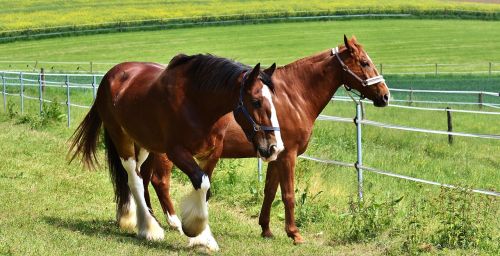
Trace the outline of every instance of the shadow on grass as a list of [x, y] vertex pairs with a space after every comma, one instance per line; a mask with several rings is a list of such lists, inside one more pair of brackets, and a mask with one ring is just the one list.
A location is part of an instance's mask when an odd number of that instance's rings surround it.
[[[169, 244], [165, 241], [148, 241], [137, 237], [136, 234], [123, 232], [119, 230], [114, 221], [98, 220], [87, 220], [63, 218], [49, 216], [45, 216], [41, 219], [46, 223], [57, 228], [63, 228], [79, 234], [106, 239], [111, 239], [117, 242], [137, 245], [153, 249], [157, 249], [175, 251], [194, 252], [191, 248], [180, 246], [176, 244]], [[184, 241], [184, 237], [179, 237], [179, 239]]]

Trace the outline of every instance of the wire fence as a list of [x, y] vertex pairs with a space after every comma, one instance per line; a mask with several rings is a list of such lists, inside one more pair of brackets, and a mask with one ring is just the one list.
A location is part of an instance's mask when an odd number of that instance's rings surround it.
[[[400, 63], [386, 64], [382, 63], [378, 64], [378, 68], [381, 74], [386, 75], [440, 75], [461, 74], [496, 75], [500, 74], [500, 62], [495, 62], [474, 63], [444, 63], [410, 64]], [[41, 68], [48, 72], [57, 72], [64, 73], [68, 72], [75, 73], [90, 73], [101, 74], [113, 67], [117, 63], [92, 61], [85, 62], [71, 61], [56, 61], [34, 60], [0, 60], [0, 70], [13, 71], [38, 72]], [[168, 64], [161, 64], [166, 66]]]
[[[56, 101], [57, 103], [65, 105], [67, 109], [67, 126], [70, 126], [72, 107], [88, 109], [95, 98], [98, 85], [103, 76], [102, 74], [50, 74], [27, 72], [0, 71], [4, 109], [6, 111], [7, 96], [20, 97], [20, 109], [23, 114], [25, 100], [39, 101], [39, 112], [43, 112], [43, 102], [55, 102], [47, 99], [46, 93], [50, 89], [59, 90], [58, 94], [65, 90], [66, 101]], [[357, 131], [357, 144], [358, 154], [356, 163], [349, 163], [333, 160], [322, 159], [310, 156], [302, 155], [301, 158], [322, 163], [356, 168], [358, 175], [358, 193], [361, 200], [363, 196], [363, 170], [378, 174], [416, 182], [453, 188], [457, 186], [393, 173], [385, 170], [381, 170], [363, 165], [362, 161], [361, 126], [365, 125], [388, 129], [394, 129], [412, 132], [468, 137], [495, 140], [500, 140], [500, 135], [490, 134], [481, 134], [447, 131], [426, 129], [383, 123], [362, 118], [362, 106], [360, 102], [369, 103], [368, 101], [361, 101], [356, 104], [356, 115], [354, 119], [350, 118], [324, 115], [320, 115], [316, 120], [321, 121], [329, 121], [350, 123], [354, 121]], [[480, 111], [457, 109], [420, 107], [397, 105], [390, 105], [390, 107], [411, 109], [421, 111], [437, 111], [456, 112], [480, 115], [500, 115], [500, 112], [492, 111]], [[500, 97], [500, 93], [483, 91], [454, 91], [391, 89], [393, 91], [427, 93], [476, 94]], [[500, 107], [500, 103], [482, 102], [453, 102], [457, 104], [471, 104], [476, 105], [480, 104], [495, 109]], [[473, 188], [472, 192], [495, 196], [500, 196], [499, 192]], [[344, 96], [336, 96], [331, 99], [337, 101], [352, 101], [352, 99]], [[451, 102], [427, 101], [422, 102], [441, 104], [448, 104]], [[262, 176], [262, 165], [259, 161], [259, 181]], [[392, 101], [401, 102], [408, 102], [410, 101], [393, 99]], [[72, 102], [72, 98], [77, 98], [78, 102]]]
[[[362, 144], [361, 139], [362, 135], [361, 130], [362, 125], [366, 125], [384, 128], [395, 129], [413, 132], [419, 132], [435, 134], [451, 135], [458, 136], [500, 140], [500, 135], [475, 134], [469, 133], [462, 133], [424, 129], [411, 127], [407, 127], [382, 123], [368, 120], [364, 120], [360, 117], [362, 116], [361, 104], [357, 103], [356, 106], [356, 117], [352, 118], [339, 117], [333, 116], [321, 115], [316, 119], [319, 121], [328, 121], [352, 123], [354, 121], [357, 130], [356, 134], [357, 138], [357, 162], [351, 163], [327, 159], [323, 159], [305, 155], [298, 156], [301, 158], [325, 164], [331, 164], [346, 167], [354, 168], [357, 170], [358, 178], [358, 195], [361, 201], [363, 198], [363, 171], [368, 171], [376, 174], [412, 181], [414, 182], [450, 188], [459, 188], [457, 186], [424, 179], [407, 176], [388, 171], [366, 166], [362, 164]], [[500, 192], [482, 189], [471, 189], [472, 192], [482, 194], [493, 196], [500, 196]]]

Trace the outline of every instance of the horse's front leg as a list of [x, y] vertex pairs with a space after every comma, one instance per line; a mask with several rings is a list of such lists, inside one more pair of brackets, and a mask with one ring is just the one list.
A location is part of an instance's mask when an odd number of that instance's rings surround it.
[[[208, 176], [198, 165], [189, 151], [182, 147], [178, 146], [169, 152], [168, 155], [172, 162], [184, 172], [189, 178], [194, 188], [194, 190], [184, 197], [181, 203], [181, 208], [182, 230], [189, 237], [196, 237], [200, 235], [212, 237], [212, 234], [208, 225], [208, 191], [210, 187], [210, 180]], [[208, 248], [212, 250], [219, 250], [218, 245], [215, 243], [207, 245]]]
[[279, 163], [278, 165], [279, 157], [278, 160], [270, 162], [267, 169], [263, 203], [259, 217], [259, 224], [262, 229], [262, 236], [268, 238], [274, 237], [272, 233], [269, 226], [270, 220], [270, 215], [272, 203], [274, 200], [277, 190], [279, 182]]
[[303, 243], [304, 241], [295, 223], [294, 212], [295, 201], [294, 186], [294, 171], [296, 158], [296, 154], [294, 152], [286, 151], [281, 153], [277, 160], [269, 163], [269, 164], [266, 176], [266, 181], [264, 193], [264, 198], [259, 219], [259, 223], [262, 229], [262, 237], [271, 237], [273, 236], [269, 226], [270, 218], [270, 213], [273, 200], [274, 200], [278, 185], [279, 183], [280, 185], [282, 193], [282, 198], [285, 208], [285, 228], [287, 235], [293, 239], [295, 244]]
[[279, 176], [280, 184], [282, 195], [282, 200], [284, 204], [285, 208], [285, 229], [288, 236], [294, 240], [294, 244], [299, 244], [304, 242], [304, 240], [300, 234], [298, 229], [295, 223], [294, 210], [295, 204], [294, 175], [296, 160], [296, 152], [286, 152], [287, 154], [282, 156], [279, 162], [277, 162], [279, 170]]
[[[214, 251], [218, 251], [219, 247], [210, 229], [209, 224], [207, 227], [199, 236], [189, 239], [189, 244], [188, 246], [192, 247], [198, 245], [204, 246]], [[209, 177], [211, 181], [211, 179], [214, 169], [220, 157], [222, 151], [222, 147], [217, 147], [210, 155], [198, 160], [199, 165], [203, 170]]]

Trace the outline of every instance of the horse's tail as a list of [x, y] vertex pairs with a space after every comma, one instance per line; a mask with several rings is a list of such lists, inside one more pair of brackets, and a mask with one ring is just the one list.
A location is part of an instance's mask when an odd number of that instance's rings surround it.
[[108, 169], [109, 169], [110, 177], [114, 187], [115, 196], [115, 200], [117, 203], [118, 211], [121, 211], [120, 207], [124, 205], [129, 203], [130, 194], [130, 190], [128, 186], [128, 180], [127, 173], [122, 164], [119, 156], [115, 146], [112, 141], [107, 131], [105, 129], [104, 136], [104, 141], [106, 150]]
[[83, 120], [70, 138], [71, 144], [69, 151], [69, 154], [73, 153], [71, 154], [70, 162], [74, 160], [78, 155], [82, 154], [82, 161], [86, 167], [93, 170], [98, 162], [96, 154], [96, 149], [99, 137], [100, 130], [102, 123], [102, 121], [99, 115], [95, 104], [94, 104]]

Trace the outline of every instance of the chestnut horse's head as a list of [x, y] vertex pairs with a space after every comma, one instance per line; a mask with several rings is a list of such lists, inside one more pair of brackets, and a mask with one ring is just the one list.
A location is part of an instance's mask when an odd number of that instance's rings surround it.
[[361, 45], [357, 43], [356, 38], [353, 36], [349, 41], [345, 35], [344, 36], [345, 50], [340, 51], [337, 47], [331, 50], [338, 60], [343, 70], [342, 83], [349, 89], [354, 89], [361, 93], [361, 96], [372, 100], [375, 107], [384, 107], [388, 105], [390, 96], [389, 90], [382, 76], [380, 75], [372, 61]]
[[271, 77], [274, 72], [276, 65], [274, 64], [269, 68], [262, 72], [260, 70], [260, 62], [251, 70], [243, 73], [238, 105], [234, 112], [234, 116], [237, 123], [241, 126], [249, 141], [253, 144], [258, 156], [265, 161], [274, 161], [280, 152], [284, 150], [284, 146], [281, 135], [276, 110], [273, 103], [274, 88]]

